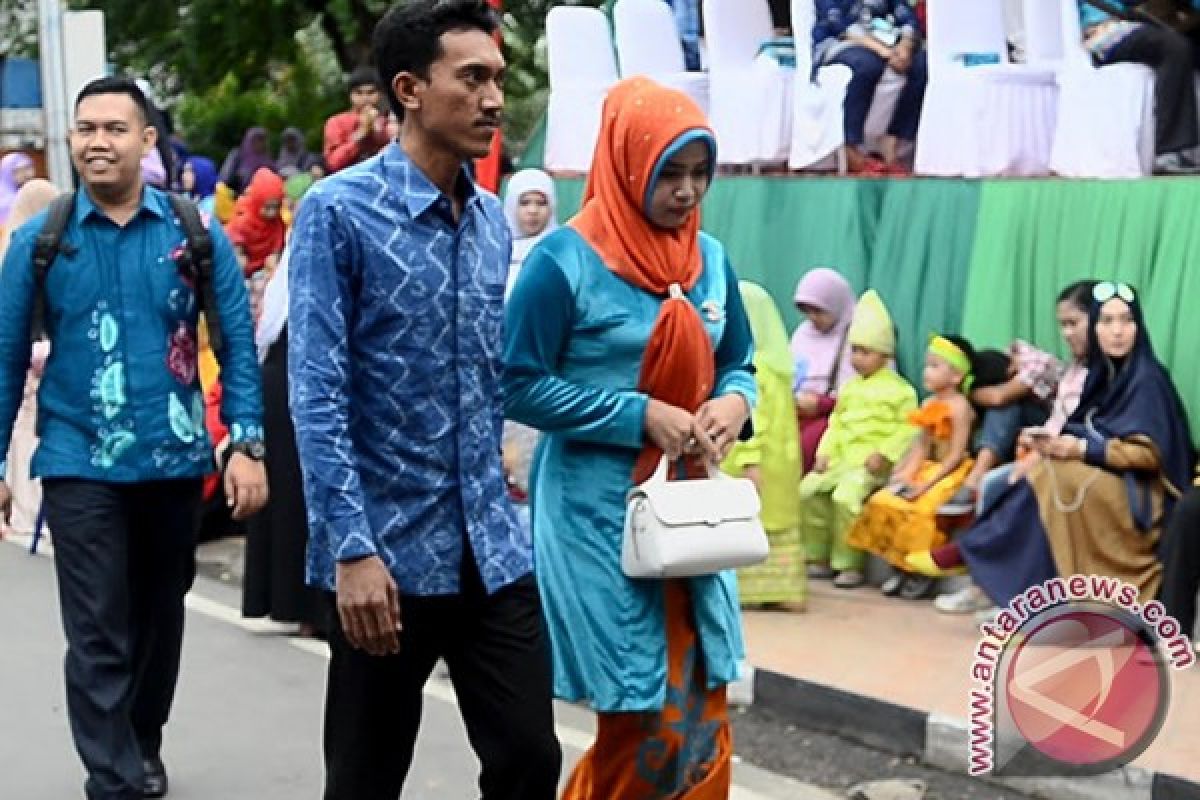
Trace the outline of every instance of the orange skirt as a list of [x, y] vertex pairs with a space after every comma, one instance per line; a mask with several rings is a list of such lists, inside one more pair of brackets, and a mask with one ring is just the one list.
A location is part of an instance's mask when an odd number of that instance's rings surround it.
[[731, 790], [732, 736], [728, 717], [725, 688], [706, 689], [706, 677], [687, 586], [683, 581], [669, 581], [664, 584], [667, 635], [668, 683], [664, 708], [658, 712], [599, 713], [596, 742], [577, 765], [563, 794], [563, 800], [726, 800]]

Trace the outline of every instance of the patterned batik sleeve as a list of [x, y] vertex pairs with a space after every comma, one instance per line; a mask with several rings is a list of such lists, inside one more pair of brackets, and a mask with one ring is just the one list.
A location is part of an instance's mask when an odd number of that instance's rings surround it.
[[350, 283], [355, 267], [353, 250], [329, 201], [318, 193], [302, 204], [294, 226], [289, 275], [289, 397], [303, 477], [312, 546], [326, 548], [330, 559], [341, 562], [376, 554], [379, 550], [368, 524], [360, 475], [356, 466], [349, 422], [354, 393], [350, 378], [349, 323], [355, 303]]

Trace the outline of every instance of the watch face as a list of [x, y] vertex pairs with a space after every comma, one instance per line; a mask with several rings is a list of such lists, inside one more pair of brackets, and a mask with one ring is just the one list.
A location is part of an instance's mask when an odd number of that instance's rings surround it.
[[237, 446], [237, 451], [242, 453], [248, 457], [255, 460], [263, 460], [265, 456], [265, 445], [261, 442], [246, 442]]

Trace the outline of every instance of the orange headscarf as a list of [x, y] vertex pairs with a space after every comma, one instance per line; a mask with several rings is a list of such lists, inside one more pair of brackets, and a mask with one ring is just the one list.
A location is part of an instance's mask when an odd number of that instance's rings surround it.
[[248, 277], [260, 270], [269, 256], [282, 252], [285, 241], [285, 226], [280, 214], [271, 220], [261, 217], [261, 210], [266, 203], [273, 201], [281, 203], [286, 193], [283, 179], [267, 167], [261, 167], [255, 172], [245, 193], [236, 203], [234, 217], [225, 228], [232, 244], [242, 247], [247, 257], [245, 272]]
[[[643, 77], [621, 81], [610, 90], [603, 109], [602, 126], [580, 213], [569, 222], [596, 251], [609, 269], [626, 281], [650, 293], [665, 297], [645, 350], [638, 388], [656, 399], [694, 413], [711, 394], [715, 380], [715, 359], [712, 344], [697, 310], [682, 293], [694, 288], [704, 268], [699, 244], [700, 216], [698, 209], [679, 229], [661, 229], [648, 222], [645, 205], [661, 157], [684, 135], [698, 131], [707, 137], [715, 164], [715, 138], [701, 109], [683, 93], [661, 86]], [[663, 453], [648, 444], [640, 455], [633, 475], [636, 482], [649, 476]]]

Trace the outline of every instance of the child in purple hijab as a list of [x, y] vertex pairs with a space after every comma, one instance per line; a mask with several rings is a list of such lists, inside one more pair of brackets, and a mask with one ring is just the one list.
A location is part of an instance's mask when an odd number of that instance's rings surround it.
[[820, 440], [828, 424], [828, 418], [835, 405], [837, 390], [857, 374], [850, 363], [850, 348], [847, 342], [847, 334], [854, 312], [856, 297], [849, 283], [836, 271], [826, 268], [817, 268], [808, 272], [798, 283], [794, 297], [796, 308], [807, 317], [797, 328], [792, 337], [790, 347], [795, 368], [795, 383], [793, 388], [800, 431], [804, 469], [806, 473], [811, 469]]
[[5, 225], [20, 188], [34, 176], [34, 164], [32, 159], [23, 152], [12, 152], [0, 159], [0, 225]]

